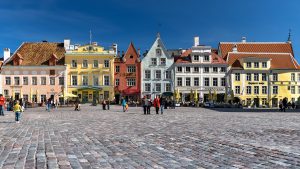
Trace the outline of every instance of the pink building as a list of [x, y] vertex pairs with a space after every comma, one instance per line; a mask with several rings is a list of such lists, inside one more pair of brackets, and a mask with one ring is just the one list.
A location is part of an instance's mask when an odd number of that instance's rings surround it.
[[25, 42], [18, 48], [12, 56], [10, 56], [4, 61], [1, 72], [2, 89], [1, 91], [6, 98], [10, 98], [17, 99], [22, 98], [30, 102], [39, 103], [44, 102], [50, 97], [54, 100], [58, 100], [61, 95], [66, 91], [66, 67], [64, 64], [64, 56], [65, 52], [64, 43], [57, 43], [43, 42], [31, 43]]

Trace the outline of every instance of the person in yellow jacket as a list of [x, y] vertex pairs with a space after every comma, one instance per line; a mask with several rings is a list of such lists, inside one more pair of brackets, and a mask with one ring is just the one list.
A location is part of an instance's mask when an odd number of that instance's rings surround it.
[[16, 123], [19, 123], [20, 121], [21, 112], [23, 111], [21, 106], [19, 105], [19, 101], [16, 101], [16, 103], [13, 108], [13, 112], [15, 112], [15, 117]]

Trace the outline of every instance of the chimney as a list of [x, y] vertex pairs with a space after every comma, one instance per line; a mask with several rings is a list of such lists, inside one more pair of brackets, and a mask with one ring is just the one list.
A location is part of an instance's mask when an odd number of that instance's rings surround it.
[[98, 46], [98, 43], [96, 42], [92, 42], [93, 47], [94, 46]]
[[70, 39], [64, 39], [64, 47], [66, 50], [70, 50]]
[[197, 36], [195, 37], [194, 38], [194, 46], [199, 46], [199, 37]]
[[8, 48], [4, 48], [4, 52], [3, 61], [7, 60], [10, 56], [10, 49]]
[[114, 52], [115, 52], [116, 55], [118, 55], [117, 46], [119, 46], [115, 43], [113, 43], [112, 47]]
[[246, 37], [242, 37], [242, 43], [246, 43]]
[[125, 51], [122, 51], [122, 55], [121, 56], [123, 57], [125, 55], [124, 52]]
[[237, 46], [235, 43], [232, 49], [232, 52], [236, 53], [237, 51], [238, 53]]
[[138, 57], [140, 57], [140, 47], [138, 50]]

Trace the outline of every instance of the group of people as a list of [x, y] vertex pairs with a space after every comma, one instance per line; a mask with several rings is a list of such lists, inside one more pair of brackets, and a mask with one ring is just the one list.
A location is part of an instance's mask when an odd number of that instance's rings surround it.
[[164, 111], [164, 109], [165, 105], [166, 107], [166, 102], [165, 98], [157, 96], [156, 97], [153, 101], [149, 98], [146, 97], [146, 96], [142, 99], [142, 103], [144, 114], [147, 115], [145, 114], [150, 114], [150, 111], [152, 106], [155, 107], [156, 114], [159, 114], [159, 110], [162, 115]]
[[296, 107], [296, 105], [294, 101], [290, 102], [288, 102], [287, 98], [283, 98], [285, 99], [279, 101], [279, 110], [282, 112], [286, 112], [286, 109], [291, 109], [289, 108], [295, 109]]
[[[12, 108], [12, 110], [15, 114], [15, 119], [16, 123], [20, 123], [21, 113], [24, 111], [25, 107], [25, 101], [24, 103], [23, 99], [16, 100], [14, 101], [11, 99], [10, 103], [9, 101], [7, 106], [13, 107]], [[6, 101], [5, 96], [4, 98], [2, 94], [0, 94], [0, 115], [3, 116], [4, 116], [4, 110], [6, 105]]]

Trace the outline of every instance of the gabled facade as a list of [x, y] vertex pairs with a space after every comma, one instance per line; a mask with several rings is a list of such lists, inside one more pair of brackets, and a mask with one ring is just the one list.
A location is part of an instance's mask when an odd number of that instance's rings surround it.
[[[177, 58], [175, 62], [175, 89], [181, 93], [181, 101], [183, 102], [198, 101], [203, 102], [209, 101], [209, 93], [216, 93], [218, 102], [224, 101], [224, 96], [226, 89], [226, 79], [227, 69], [228, 65], [221, 57], [217, 55], [213, 49], [209, 46], [199, 45], [199, 38], [195, 36], [195, 42], [194, 46], [190, 49], [182, 53], [181, 57]], [[200, 100], [195, 100], [193, 94], [196, 90], [198, 94], [197, 98]]]
[[173, 66], [174, 62], [174, 58], [168, 54], [167, 50], [164, 45], [159, 34], [158, 34], [155, 41], [152, 46], [148, 52], [142, 60], [141, 67], [141, 81], [142, 79], [141, 89], [142, 93], [141, 94], [142, 97], [146, 96], [151, 98], [153, 99], [158, 95], [170, 95], [170, 93], [174, 92], [174, 71]]
[[22, 98], [29, 102], [38, 103], [45, 102], [48, 98], [52, 98], [54, 101], [59, 100], [59, 96], [63, 94], [66, 89], [65, 79], [66, 77], [66, 67], [64, 64], [64, 53], [65, 55], [64, 43], [36, 42], [33, 43], [25, 42], [16, 50], [14, 54], [6, 59], [3, 64], [1, 72], [2, 76], [2, 80], [3, 92], [4, 96], [8, 98], [18, 99]]
[[[244, 38], [241, 42], [221, 42], [219, 45], [219, 51], [226, 59], [229, 65], [229, 74], [228, 78], [229, 82], [228, 85], [233, 91], [235, 97], [239, 98], [242, 104], [246, 106], [254, 106], [259, 107], [263, 106], [274, 107], [278, 107], [279, 102], [285, 98], [287, 98], [289, 102], [297, 101], [300, 94], [300, 87], [298, 84], [300, 81], [300, 76], [299, 65], [293, 55], [292, 44], [289, 42], [247, 42]], [[231, 46], [232, 50], [228, 50]]]
[[122, 55], [115, 58], [114, 65], [115, 89], [114, 87], [115, 93], [115, 99], [118, 104], [123, 96], [127, 101], [131, 102], [132, 101], [138, 101], [140, 100], [141, 90], [141, 62], [140, 55], [139, 51], [137, 52], [132, 42], [131, 42], [126, 52], [121, 54]]
[[70, 45], [70, 40], [65, 40], [67, 45], [65, 45], [66, 50], [65, 59], [65, 63], [67, 67], [67, 80], [67, 84], [68, 92], [78, 96], [79, 100], [84, 103], [87, 102], [94, 102], [92, 101], [101, 102], [103, 99], [112, 101], [114, 98], [114, 58], [116, 54], [116, 49], [105, 50], [104, 47], [98, 46], [97, 43], [82, 46], [76, 45]]

